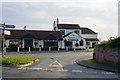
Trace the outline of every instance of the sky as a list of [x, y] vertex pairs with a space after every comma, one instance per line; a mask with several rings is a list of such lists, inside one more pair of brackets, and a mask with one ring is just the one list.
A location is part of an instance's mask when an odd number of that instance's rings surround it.
[[109, 37], [113, 36], [114, 37], [118, 36], [118, 0], [76, 0], [78, 1], [72, 0], [50, 0], [28, 0], [21, 1], [19, 0], [3, 0], [2, 3], [2, 21], [0, 21], [0, 23], [13, 24], [16, 26], [16, 29], [23, 29], [24, 26], [27, 26], [27, 29], [42, 30], [52, 30], [53, 28], [53, 21], [55, 21], [57, 17], [58, 18], [59, 18], [60, 23], [80, 24], [80, 27], [87, 27], [98, 33], [98, 38], [102, 40], [106, 40], [110, 38]]

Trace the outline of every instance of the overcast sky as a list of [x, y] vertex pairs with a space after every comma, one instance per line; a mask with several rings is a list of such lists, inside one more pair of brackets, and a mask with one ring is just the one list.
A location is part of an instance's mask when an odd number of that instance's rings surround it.
[[44, 2], [42, 1], [35, 2], [35, 0], [31, 0], [24, 2], [16, 2], [15, 0], [12, 2], [6, 0], [6, 1], [2, 2], [2, 23], [4, 22], [7, 24], [13, 24], [17, 27], [15, 28], [23, 29], [23, 26], [27, 26], [27, 29], [32, 29], [36, 30], [37, 29], [48, 30], [52, 30], [53, 26], [53, 21], [57, 19], [55, 18], [59, 18], [61, 24], [62, 23], [69, 23], [73, 24], [73, 23], [81, 25], [79, 26], [81, 27], [87, 27], [95, 31], [96, 32], [98, 32], [98, 36], [101, 40], [105, 40], [109, 39], [109, 37], [118, 35], [118, 0], [82, 0], [74, 1], [70, 0], [69, 2], [67, 1], [45, 1]]

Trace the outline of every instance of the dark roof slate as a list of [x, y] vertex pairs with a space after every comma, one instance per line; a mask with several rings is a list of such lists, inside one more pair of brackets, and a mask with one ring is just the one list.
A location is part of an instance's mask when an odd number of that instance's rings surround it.
[[57, 27], [59, 29], [81, 29], [82, 30], [82, 34], [97, 34], [97, 33], [90, 29], [85, 27], [80, 27], [79, 24], [58, 24]]
[[97, 34], [97, 33], [90, 29], [88, 28], [82, 27], [80, 28], [82, 32], [82, 34]]
[[[60, 31], [49, 31], [35, 30], [8, 30], [12, 33], [10, 35], [6, 35], [6, 37], [4, 38], [9, 39], [16, 39], [29, 38], [33, 38], [41, 40], [49, 40], [47, 39], [51, 38], [51, 40], [57, 40], [55, 39], [60, 40], [62, 40], [62, 35]], [[45, 38], [48, 37], [49, 37], [49, 38]]]
[[59, 24], [57, 25], [58, 29], [80, 29], [80, 28], [79, 24]]

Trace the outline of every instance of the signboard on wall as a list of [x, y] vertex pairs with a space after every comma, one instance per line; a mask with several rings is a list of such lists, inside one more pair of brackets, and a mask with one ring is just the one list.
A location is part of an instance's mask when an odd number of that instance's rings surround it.
[[68, 39], [68, 41], [78, 41], [78, 39]]
[[6, 30], [4, 31], [5, 35], [10, 35], [10, 31]]
[[4, 24], [0, 24], [0, 27], [3, 27], [3, 25], [5, 29], [6, 28], [15, 28], [15, 25], [5, 25], [5, 27]]

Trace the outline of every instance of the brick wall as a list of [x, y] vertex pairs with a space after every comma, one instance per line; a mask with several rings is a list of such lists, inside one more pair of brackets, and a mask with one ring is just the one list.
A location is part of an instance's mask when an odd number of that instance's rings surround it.
[[107, 63], [118, 64], [118, 62], [120, 66], [120, 49], [116, 48], [110, 48], [106, 47], [108, 48], [100, 47], [96, 46], [94, 50], [95, 56], [96, 61], [101, 62]]

